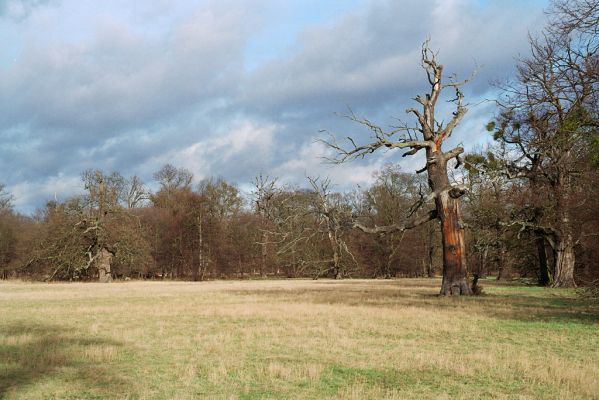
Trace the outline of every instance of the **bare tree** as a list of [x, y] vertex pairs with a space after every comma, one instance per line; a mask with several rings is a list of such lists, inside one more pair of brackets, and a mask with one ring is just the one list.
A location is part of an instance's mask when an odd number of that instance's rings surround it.
[[342, 203], [341, 194], [332, 192], [331, 187], [331, 181], [327, 178], [324, 179], [311, 177], [307, 178], [314, 192], [312, 198], [311, 205], [316, 218], [317, 228], [326, 235], [332, 257], [328, 260], [323, 260], [325, 265], [330, 265], [330, 267], [317, 269], [315, 275], [317, 277], [331, 270], [332, 274], [335, 279], [342, 279], [347, 273], [347, 263], [346, 259], [357, 265], [356, 259], [350, 251], [344, 238], [345, 231], [351, 224], [351, 208], [346, 204]]
[[170, 164], [165, 164], [160, 170], [154, 173], [153, 177], [160, 185], [162, 191], [168, 196], [174, 191], [181, 188], [190, 188], [193, 178], [193, 174], [188, 170], [184, 168], [178, 168]]
[[125, 182], [124, 193], [124, 201], [127, 208], [130, 209], [139, 207], [150, 198], [150, 192], [137, 175], [135, 175], [130, 179]]
[[578, 182], [586, 169], [585, 164], [589, 152], [593, 151], [589, 143], [592, 137], [596, 138], [599, 119], [597, 104], [599, 97], [599, 37], [596, 32], [599, 19], [599, 7], [596, 2], [581, 0], [570, 1], [556, 0], [549, 11], [550, 25], [540, 38], [529, 37], [531, 54], [519, 62], [517, 80], [504, 88], [505, 97], [499, 101], [501, 112], [495, 123], [490, 126], [495, 138], [507, 146], [514, 157], [505, 165], [507, 175], [511, 178], [527, 180], [533, 193], [540, 193], [531, 218], [515, 220], [511, 223], [536, 232], [551, 245], [555, 255], [553, 287], [574, 287], [575, 247], [578, 240], [572, 213], [582, 194]]
[[268, 255], [270, 226], [275, 219], [276, 211], [276, 202], [281, 196], [282, 189], [278, 186], [278, 179], [267, 175], [259, 174], [254, 180], [254, 190], [252, 194], [254, 204], [256, 213], [262, 217], [263, 225], [261, 229], [262, 233], [260, 242], [261, 252], [260, 275], [265, 277], [268, 264]]
[[[447, 165], [450, 160], [455, 159], [460, 164], [460, 156], [465, 150], [460, 146], [444, 152], [442, 146], [444, 141], [449, 138], [467, 111], [460, 88], [467, 81], [459, 82], [452, 80], [448, 83], [442, 83], [443, 67], [436, 59], [436, 54], [431, 51], [426, 40], [422, 48], [422, 65], [427, 75], [430, 91], [423, 96], [418, 95], [415, 99], [422, 109], [410, 108], [405, 111], [414, 115], [417, 122], [415, 126], [404, 124], [388, 132], [366, 119], [359, 119], [352, 113], [348, 118], [369, 128], [374, 135], [372, 143], [358, 145], [350, 138], [351, 145], [349, 149], [338, 144], [333, 138], [325, 143], [339, 153], [333, 161], [340, 162], [365, 156], [379, 149], [409, 149], [403, 156], [413, 155], [422, 150], [426, 152], [426, 164], [419, 172], [427, 172], [429, 185], [431, 192], [427, 197], [435, 202], [436, 207], [406, 223], [370, 228], [360, 225], [356, 226], [366, 232], [379, 233], [387, 233], [407, 230], [434, 219], [439, 219], [441, 223], [443, 251], [443, 280], [440, 294], [445, 295], [470, 295], [471, 291], [467, 281], [466, 259], [464, 233], [459, 199], [467, 191], [464, 185], [452, 185], [447, 175]], [[451, 89], [455, 91], [455, 97], [452, 101], [455, 105], [455, 110], [447, 125], [435, 117], [435, 109], [443, 89]]]
[[[409, 210], [413, 207], [425, 207], [421, 203], [425, 200], [423, 191], [427, 184], [425, 179], [416, 174], [402, 172], [399, 164], [386, 164], [380, 171], [375, 174], [375, 182], [370, 188], [364, 191], [362, 196], [363, 210], [355, 213], [355, 218], [362, 226], [369, 225], [376, 225], [381, 226], [407, 223], [412, 216]], [[375, 242], [371, 246], [370, 260], [377, 262], [376, 275], [390, 278], [398, 274], [419, 275], [426, 269], [431, 269], [435, 243], [431, 239], [422, 239], [423, 231], [417, 228], [411, 235], [404, 231], [393, 232], [377, 237]], [[418, 257], [418, 253], [414, 254], [414, 250], [419, 247], [415, 243], [423, 244], [425, 257]], [[434, 236], [435, 224], [426, 224], [421, 226], [431, 228]], [[432, 201], [428, 201], [427, 207], [433, 207]]]
[[13, 196], [5, 190], [5, 184], [1, 183], [0, 184], [0, 212], [5, 211], [11, 210], [12, 206]]

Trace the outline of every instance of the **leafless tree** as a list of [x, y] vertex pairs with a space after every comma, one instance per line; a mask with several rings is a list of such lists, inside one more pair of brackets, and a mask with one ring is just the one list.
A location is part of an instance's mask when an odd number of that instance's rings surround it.
[[519, 61], [517, 80], [504, 88], [504, 97], [499, 101], [501, 113], [492, 127], [496, 139], [508, 146], [513, 157], [505, 166], [509, 178], [527, 180], [533, 193], [540, 193], [536, 197], [544, 201], [535, 203], [532, 218], [513, 220], [512, 224], [539, 233], [551, 246], [555, 255], [553, 287], [574, 287], [575, 247], [578, 240], [573, 223], [572, 212], [581, 195], [579, 181], [586, 168], [584, 164], [589, 151], [593, 151], [589, 144], [591, 137], [596, 137], [599, 124], [599, 112], [597, 105], [599, 98], [599, 37], [597, 33], [597, 22], [599, 18], [599, 8], [596, 3], [584, 0], [569, 1], [555, 0], [549, 11], [550, 25], [540, 38], [529, 37], [530, 55]]
[[[422, 66], [426, 72], [430, 89], [424, 96], [418, 95], [414, 100], [421, 105], [420, 110], [411, 107], [405, 111], [415, 116], [417, 123], [412, 126], [405, 124], [387, 132], [367, 119], [357, 118], [353, 113], [349, 115], [350, 119], [369, 128], [373, 134], [373, 141], [367, 144], [359, 145], [350, 137], [351, 147], [348, 148], [337, 143], [334, 137], [324, 143], [336, 150], [338, 155], [333, 161], [338, 162], [364, 157], [380, 149], [409, 149], [403, 156], [413, 155], [422, 150], [426, 152], [426, 164], [419, 172], [427, 172], [429, 185], [431, 192], [427, 197], [435, 202], [435, 208], [428, 211], [403, 224], [398, 224], [370, 228], [357, 224], [358, 228], [370, 233], [387, 233], [407, 230], [434, 219], [439, 219], [441, 224], [443, 251], [443, 280], [440, 294], [445, 295], [467, 295], [471, 293], [467, 278], [464, 232], [459, 200], [466, 190], [465, 185], [451, 185], [447, 172], [448, 161], [455, 159], [460, 166], [460, 156], [465, 150], [460, 146], [444, 152], [442, 146], [444, 141], [449, 138], [467, 111], [460, 88], [467, 80], [460, 82], [452, 80], [443, 84], [443, 66], [437, 61], [436, 54], [430, 50], [428, 40], [422, 46]], [[438, 100], [444, 89], [454, 90], [455, 96], [452, 100], [455, 105], [455, 111], [447, 124], [436, 118], [435, 111]]]
[[261, 216], [263, 222], [261, 240], [259, 244], [261, 248], [261, 252], [260, 275], [265, 277], [268, 264], [268, 255], [270, 224], [275, 220], [277, 200], [281, 198], [282, 189], [278, 185], [278, 179], [267, 175], [260, 174], [253, 180], [254, 189], [252, 193], [252, 199], [254, 203], [256, 213]]
[[357, 265], [357, 261], [349, 249], [344, 238], [345, 231], [351, 224], [351, 209], [348, 204], [343, 204], [341, 194], [332, 192], [330, 179], [307, 177], [313, 191], [311, 203], [312, 209], [315, 215], [318, 229], [326, 236], [332, 256], [330, 260], [319, 260], [319, 265], [331, 265], [324, 268], [317, 268], [315, 275], [317, 277], [331, 270], [334, 279], [342, 279], [347, 273], [347, 267], [348, 261]]
[[193, 174], [188, 170], [184, 168], [178, 168], [170, 164], [165, 164], [160, 170], [154, 173], [153, 177], [160, 185], [162, 191], [168, 195], [177, 189], [182, 188], [189, 188], [193, 180]]
[[0, 212], [5, 211], [12, 209], [12, 205], [13, 197], [10, 193], [6, 192], [5, 185], [6, 184], [0, 183]]
[[130, 179], [125, 182], [124, 192], [125, 202], [127, 209], [137, 208], [143, 205], [150, 197], [150, 192], [137, 175], [135, 175]]

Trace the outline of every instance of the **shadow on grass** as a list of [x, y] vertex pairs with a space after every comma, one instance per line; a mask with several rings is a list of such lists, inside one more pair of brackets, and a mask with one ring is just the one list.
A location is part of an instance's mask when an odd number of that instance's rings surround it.
[[[9, 325], [0, 324], [0, 398], [4, 398], [28, 386], [36, 384], [43, 380], [55, 379], [63, 382], [74, 383], [79, 387], [84, 387], [85, 394], [93, 397], [111, 395], [118, 393], [126, 393], [127, 383], [117, 375], [117, 371], [111, 371], [101, 358], [102, 349], [112, 349], [121, 347], [122, 343], [99, 338], [84, 338], [75, 336], [73, 331], [68, 328], [52, 325], [22, 322]], [[43, 395], [53, 397], [49, 392]], [[65, 387], [58, 387], [59, 391]]]

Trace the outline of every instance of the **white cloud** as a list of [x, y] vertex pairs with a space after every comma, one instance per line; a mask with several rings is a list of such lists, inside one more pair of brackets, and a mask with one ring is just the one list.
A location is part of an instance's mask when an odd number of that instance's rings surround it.
[[258, 125], [250, 121], [238, 121], [212, 137], [198, 141], [184, 148], [172, 150], [151, 160], [150, 164], [156, 169], [165, 164], [169, 163], [189, 169], [198, 180], [212, 175], [229, 177], [237, 175], [242, 176], [248, 173], [256, 173], [269, 165], [274, 151], [275, 135], [280, 126], [272, 124], [262, 124]]
[[[371, 182], [373, 172], [387, 162], [400, 160], [399, 152], [377, 153], [365, 160], [332, 167], [319, 158], [327, 150], [312, 142], [321, 128], [351, 136], [359, 129], [333, 113], [346, 111], [346, 105], [383, 126], [394, 124], [392, 117], [402, 117], [412, 98], [426, 88], [426, 78], [419, 66], [420, 44], [429, 34], [447, 73], [469, 74], [476, 60], [486, 67], [466, 90], [467, 100], [476, 102], [489, 91], [488, 80], [511, 74], [515, 54], [526, 51], [526, 30], [538, 26], [542, 12], [538, 4], [513, 0], [502, 2], [480, 2], [473, 0], [367, 0], [328, 19], [306, 25], [285, 51], [275, 51], [250, 69], [246, 68], [252, 37], [282, 15], [267, 11], [282, 8], [271, 0], [249, 2], [238, 0], [107, 1], [61, 0], [40, 8], [42, 1], [29, 2], [10, 0], [13, 16], [27, 9], [28, 17], [20, 21], [0, 19], [0, 34], [12, 39], [6, 54], [0, 57], [0, 107], [0, 171], [6, 171], [0, 177], [18, 196], [18, 207], [29, 209], [53, 197], [54, 190], [69, 192], [85, 168], [117, 169], [124, 175], [139, 174], [147, 181], [166, 162], [191, 169], [198, 178], [213, 174], [241, 184], [262, 171], [289, 181], [304, 183], [304, 174], [329, 176], [342, 187]], [[478, 142], [477, 133], [493, 110], [485, 107], [470, 111], [453, 139], [467, 144]], [[421, 167], [421, 154], [401, 160], [406, 172]], [[318, 13], [318, 1], [313, 1], [309, 12]]]

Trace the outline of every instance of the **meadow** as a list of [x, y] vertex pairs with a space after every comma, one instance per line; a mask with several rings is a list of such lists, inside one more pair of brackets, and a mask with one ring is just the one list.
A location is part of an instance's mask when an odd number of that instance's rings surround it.
[[599, 305], [577, 297], [574, 291], [483, 281], [484, 296], [455, 298], [438, 297], [439, 279], [401, 279], [397, 280], [313, 280], [187, 282], [49, 283], [0, 282], [0, 398], [11, 399], [382, 399], [578, 399], [599, 398]]

